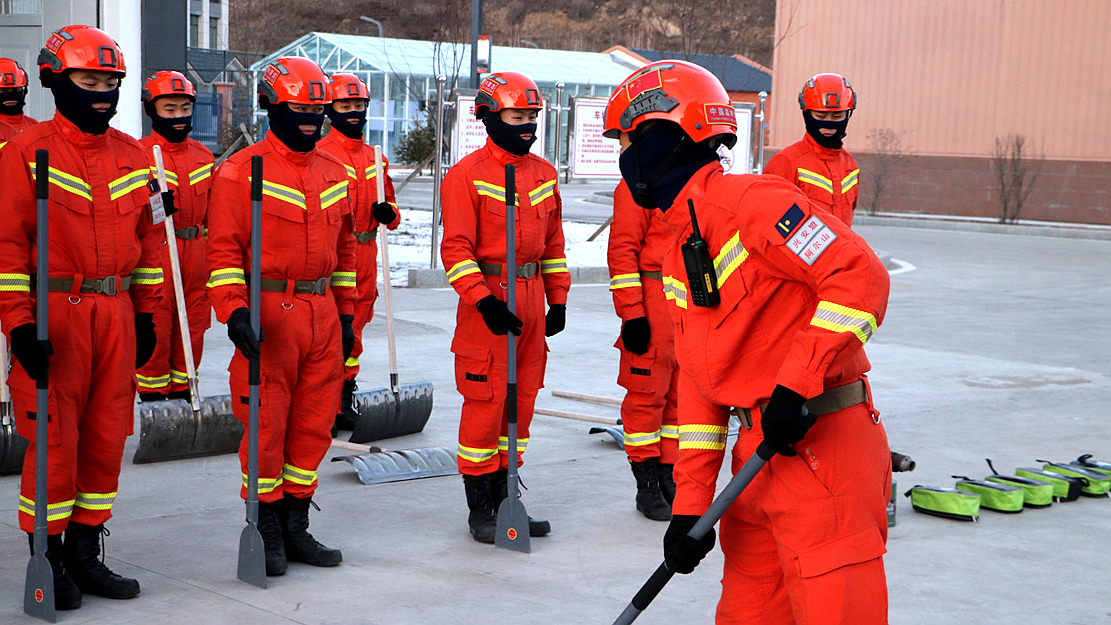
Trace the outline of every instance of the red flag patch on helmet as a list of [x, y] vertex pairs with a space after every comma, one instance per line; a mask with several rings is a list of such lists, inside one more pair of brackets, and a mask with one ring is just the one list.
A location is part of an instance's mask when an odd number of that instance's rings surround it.
[[633, 100], [643, 93], [650, 90], [662, 88], [662, 80], [661, 71], [658, 69], [641, 75], [632, 80], [627, 83], [626, 87], [629, 99]]
[[705, 114], [707, 122], [711, 124], [724, 124], [736, 127], [737, 125], [735, 110], [732, 105], [726, 104], [705, 104]]

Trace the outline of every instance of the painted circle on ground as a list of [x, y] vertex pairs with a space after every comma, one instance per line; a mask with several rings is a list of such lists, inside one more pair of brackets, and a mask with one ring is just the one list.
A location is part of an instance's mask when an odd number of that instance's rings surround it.
[[510, 540], [515, 540], [517, 537], [517, 532], [514, 528], [510, 528], [507, 533], [508, 536]]

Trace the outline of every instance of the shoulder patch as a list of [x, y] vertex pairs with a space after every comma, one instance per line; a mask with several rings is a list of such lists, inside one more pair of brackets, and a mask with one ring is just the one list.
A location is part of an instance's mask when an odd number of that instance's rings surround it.
[[793, 204], [779, 220], [776, 225], [776, 230], [785, 240], [799, 226], [806, 217], [804, 212], [797, 204]]
[[802, 224], [786, 244], [799, 258], [809, 266], [813, 265], [818, 258], [839, 236], [831, 229], [816, 215], [811, 215]]

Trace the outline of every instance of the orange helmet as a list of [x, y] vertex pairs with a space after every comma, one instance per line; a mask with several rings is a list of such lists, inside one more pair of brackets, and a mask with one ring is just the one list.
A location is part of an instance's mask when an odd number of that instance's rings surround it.
[[610, 138], [618, 138], [619, 133], [632, 131], [645, 121], [664, 120], [677, 123], [696, 143], [720, 136], [720, 142], [731, 147], [736, 143], [737, 124], [735, 111], [727, 93], [719, 80], [707, 70], [692, 63], [676, 60], [664, 60], [649, 64], [630, 75], [609, 99], [605, 115], [604, 135]]
[[328, 85], [328, 89], [331, 100], [350, 99], [360, 99], [369, 100], [369, 95], [366, 84], [354, 74], [350, 73], [338, 73], [331, 76], [331, 81]]
[[475, 99], [475, 113], [477, 118], [481, 119], [487, 109], [492, 112], [498, 112], [504, 109], [541, 109], [543, 104], [541, 94], [535, 82], [530, 78], [518, 72], [498, 72], [489, 75], [481, 84]]
[[856, 108], [856, 95], [848, 80], [839, 74], [831, 73], [816, 74], [806, 82], [798, 97], [799, 106], [803, 111], [810, 110], [833, 111], [850, 111]]
[[147, 80], [142, 91], [142, 102], [153, 102], [157, 97], [175, 95], [188, 97], [192, 101], [196, 102], [196, 95], [193, 85], [182, 73], [175, 71], [159, 71]]
[[70, 25], [53, 32], [40, 52], [37, 61], [41, 75], [47, 72], [56, 73], [77, 69], [112, 72], [122, 78], [126, 73], [123, 53], [117, 43], [104, 31], [90, 26], [80, 25]]
[[327, 77], [317, 64], [308, 59], [299, 57], [282, 57], [272, 62], [266, 69], [262, 79], [258, 84], [258, 93], [260, 107], [265, 108], [270, 104], [284, 103], [322, 105], [330, 103], [332, 99], [329, 94]]
[[25, 71], [18, 62], [13, 59], [7, 58], [0, 58], [0, 88], [27, 88], [28, 84], [28, 79]]

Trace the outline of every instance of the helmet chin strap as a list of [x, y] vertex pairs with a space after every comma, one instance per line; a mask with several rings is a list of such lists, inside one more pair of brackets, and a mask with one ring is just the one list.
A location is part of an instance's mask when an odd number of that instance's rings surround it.
[[[687, 152], [695, 143], [684, 133], [667, 159], [657, 167], [650, 177], [639, 179], [634, 189], [631, 190], [637, 203], [642, 206], [656, 206], [652, 196], [652, 185], [668, 172]], [[638, 176], [643, 173], [641, 165], [641, 147], [640, 127], [633, 129], [629, 136], [631, 142], [635, 148], [634, 154]]]

